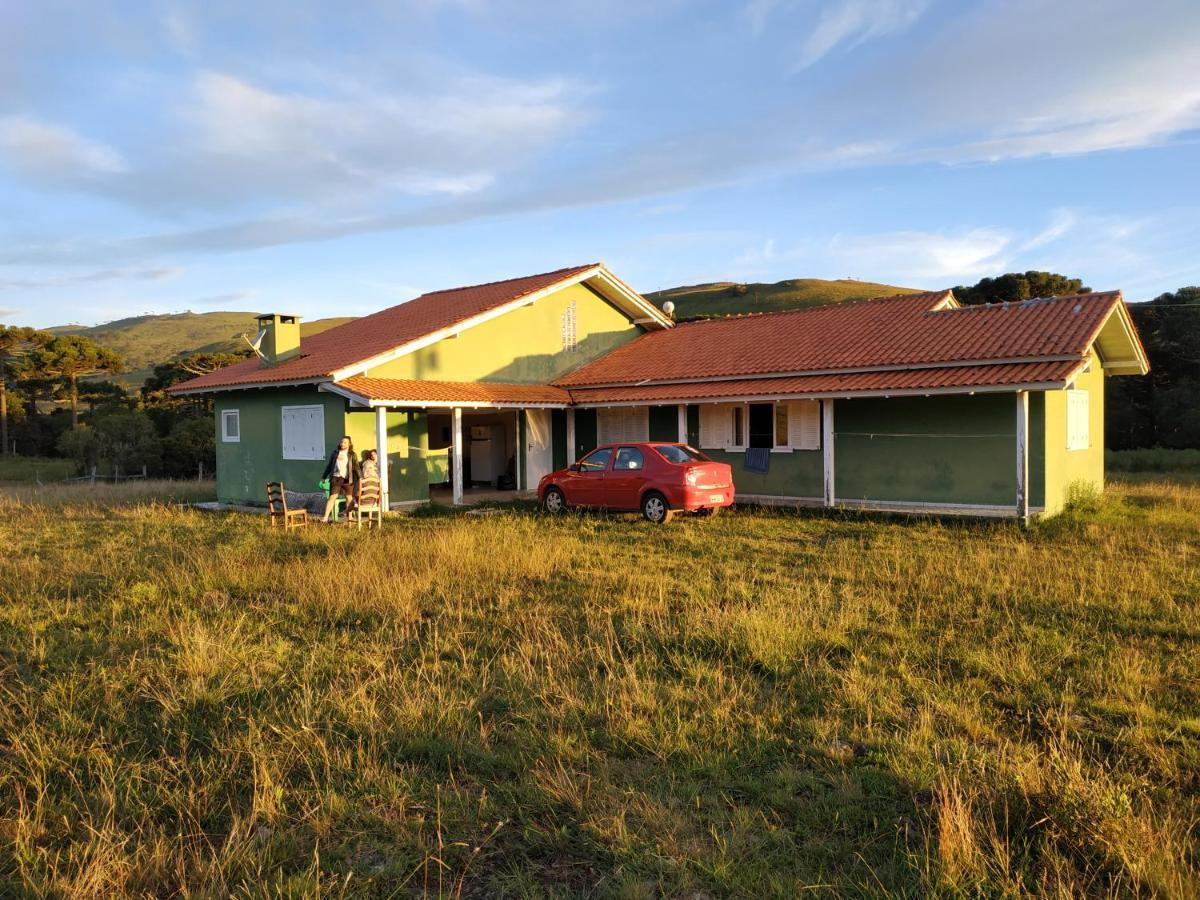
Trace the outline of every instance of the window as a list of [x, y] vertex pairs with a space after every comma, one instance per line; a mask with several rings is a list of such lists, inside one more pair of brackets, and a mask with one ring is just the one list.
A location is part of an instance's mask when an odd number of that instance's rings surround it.
[[282, 428], [283, 460], [323, 460], [325, 456], [325, 445], [323, 407], [319, 405], [313, 406], [282, 406]]
[[1090, 449], [1090, 433], [1089, 396], [1087, 390], [1072, 390], [1067, 392], [1067, 451]]
[[776, 451], [820, 450], [821, 417], [820, 402], [814, 399], [776, 403], [700, 405], [700, 446], [704, 448], [716, 448], [736, 451], [751, 447], [769, 448]]
[[221, 414], [221, 437], [223, 442], [240, 442], [240, 411], [235, 409], [223, 410]]
[[703, 462], [710, 462], [710, 458], [698, 450], [686, 445], [662, 445], [655, 447], [656, 451], [667, 461], [674, 464], [683, 464], [694, 461]]
[[764, 404], [753, 404], [748, 407], [749, 415], [749, 447], [770, 449], [774, 447], [775, 429], [775, 423], [774, 404], [768, 403]]
[[631, 447], [623, 447], [618, 450], [613, 466], [613, 470], [639, 470], [644, 468], [644, 457], [640, 449]]
[[649, 441], [649, 407], [612, 407], [597, 410], [598, 444]]
[[583, 459], [579, 464], [581, 472], [597, 472], [607, 469], [609, 461], [612, 455], [612, 448], [603, 448], [594, 451]]

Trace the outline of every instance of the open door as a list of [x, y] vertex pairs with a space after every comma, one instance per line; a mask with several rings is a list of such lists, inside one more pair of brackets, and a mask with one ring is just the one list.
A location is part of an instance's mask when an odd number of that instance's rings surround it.
[[550, 410], [528, 409], [524, 412], [526, 417], [525, 440], [525, 456], [526, 490], [535, 490], [541, 478], [552, 471], [552, 438], [551, 415]]

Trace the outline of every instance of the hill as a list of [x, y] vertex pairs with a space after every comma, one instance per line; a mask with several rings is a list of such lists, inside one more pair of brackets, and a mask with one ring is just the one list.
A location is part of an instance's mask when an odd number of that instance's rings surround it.
[[[116, 380], [128, 386], [136, 387], [142, 383], [155, 365], [181, 355], [197, 352], [229, 352], [245, 348], [246, 344], [240, 337], [244, 332], [253, 335], [255, 329], [254, 312], [219, 312], [146, 315], [117, 320], [92, 327], [72, 325], [60, 326], [46, 330], [59, 334], [80, 334], [121, 354], [125, 360], [127, 371]], [[351, 320], [343, 317], [323, 319], [301, 323], [302, 336], [312, 335]]]
[[658, 306], [669, 299], [676, 304], [676, 318], [680, 320], [752, 312], [763, 312], [807, 307], [842, 301], [867, 299], [904, 293], [917, 293], [921, 290], [847, 279], [832, 280], [816, 279], [789, 279], [772, 284], [721, 282], [684, 286], [649, 293], [644, 295]]

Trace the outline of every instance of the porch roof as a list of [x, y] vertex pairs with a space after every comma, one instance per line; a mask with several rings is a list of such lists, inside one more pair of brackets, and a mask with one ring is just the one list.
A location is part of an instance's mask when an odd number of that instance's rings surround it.
[[386, 379], [355, 376], [338, 382], [319, 385], [321, 390], [338, 394], [360, 405], [373, 407], [386, 406], [465, 406], [518, 408], [523, 407], [566, 408], [571, 402], [568, 391], [549, 385], [482, 382], [458, 382], [426, 380]]
[[655, 404], [776, 398], [798, 399], [826, 397], [984, 393], [998, 391], [1063, 389], [1084, 368], [1086, 361], [1070, 360], [1030, 363], [935, 367], [852, 373], [833, 373], [799, 376], [746, 378], [570, 389], [573, 404], [584, 407], [631, 404]]

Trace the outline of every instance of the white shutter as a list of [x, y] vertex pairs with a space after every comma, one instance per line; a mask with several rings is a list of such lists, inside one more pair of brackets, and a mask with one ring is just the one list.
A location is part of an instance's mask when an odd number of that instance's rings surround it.
[[803, 400], [788, 402], [788, 434], [789, 446], [795, 450], [820, 450], [820, 433], [821, 429], [820, 412], [820, 402], [815, 400]]
[[725, 419], [728, 415], [728, 408], [710, 404], [702, 404], [699, 408], [699, 445], [701, 449], [717, 449], [724, 448], [726, 444], [724, 428]]
[[1067, 450], [1084, 450], [1090, 448], [1090, 429], [1089, 396], [1087, 390], [1072, 390], [1067, 392]]
[[649, 420], [648, 407], [614, 407], [599, 409], [597, 413], [598, 445], [621, 443], [640, 442], [649, 440]]
[[324, 419], [322, 406], [282, 407], [281, 422], [283, 453], [283, 458], [293, 460], [319, 460], [325, 458]]

